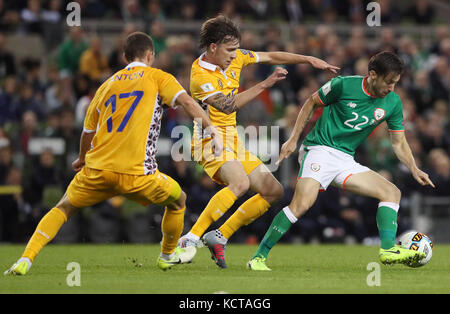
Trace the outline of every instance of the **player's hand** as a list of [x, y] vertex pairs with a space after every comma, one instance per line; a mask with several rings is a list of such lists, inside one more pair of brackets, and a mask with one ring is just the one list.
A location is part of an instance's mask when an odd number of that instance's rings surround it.
[[340, 68], [329, 64], [326, 62], [318, 58], [311, 56], [310, 55], [309, 60], [310, 64], [315, 68], [322, 70], [326, 70], [336, 74]]
[[435, 188], [435, 186], [431, 180], [429, 178], [428, 174], [417, 168], [411, 171], [414, 178], [417, 182], [423, 186], [429, 185]]
[[278, 167], [282, 161], [286, 158], [287, 158], [296, 150], [297, 146], [297, 141], [292, 139], [287, 140], [282, 146], [279, 157], [278, 162], [277, 160], [276, 164]]
[[84, 166], [85, 165], [85, 161], [80, 159], [81, 158], [77, 158], [72, 164], [72, 167], [75, 172], [77, 172], [81, 170]]
[[276, 84], [276, 83], [285, 79], [286, 79], [288, 72], [287, 70], [281, 67], [276, 67], [274, 71], [267, 79], [263, 81], [264, 87], [266, 89], [271, 87]]
[[223, 151], [223, 143], [222, 138], [219, 134], [217, 130], [213, 127], [208, 127], [210, 128], [207, 128], [211, 135], [212, 139], [211, 143], [211, 147], [213, 152], [216, 157], [221, 156]]

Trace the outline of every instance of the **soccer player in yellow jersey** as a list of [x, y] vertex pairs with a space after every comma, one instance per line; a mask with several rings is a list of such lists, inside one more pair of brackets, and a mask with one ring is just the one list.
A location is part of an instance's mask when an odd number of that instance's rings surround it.
[[200, 238], [212, 223], [216, 221], [234, 204], [236, 200], [250, 189], [257, 194], [244, 202], [240, 207], [219, 229], [206, 233], [203, 237], [203, 241], [210, 249], [212, 257], [220, 268], [226, 268], [225, 257], [225, 246], [230, 236], [241, 227], [250, 223], [265, 213], [271, 205], [283, 195], [283, 187], [260, 160], [244, 148], [237, 136], [236, 125], [236, 111], [255, 98], [264, 90], [271, 87], [277, 82], [286, 78], [287, 71], [279, 67], [265, 80], [243, 92], [238, 93], [240, 74], [243, 67], [253, 63], [286, 64], [308, 63], [317, 68], [334, 72], [339, 69], [317, 58], [284, 52], [257, 52], [240, 49], [240, 34], [238, 28], [230, 19], [220, 15], [218, 17], [207, 20], [202, 26], [200, 33], [200, 47], [206, 50], [192, 65], [190, 87], [192, 97], [200, 103], [207, 112], [211, 121], [218, 129], [222, 136], [225, 148], [221, 157], [215, 157], [207, 153], [212, 138], [199, 125], [195, 123], [192, 145], [194, 159], [202, 165], [206, 173], [216, 182], [227, 186], [214, 195], [190, 231], [180, 239], [179, 244], [182, 248], [201, 245]]
[[118, 195], [122, 195], [145, 206], [151, 203], [165, 206], [165, 212], [161, 225], [162, 235], [161, 253], [157, 260], [157, 266], [165, 270], [189, 257], [189, 251], [176, 248], [183, 228], [186, 196], [176, 181], [158, 170], [155, 156], [164, 104], [171, 107], [181, 105], [192, 118], [201, 119], [203, 126], [213, 133], [213, 154], [221, 155], [223, 147], [216, 130], [203, 110], [185, 91], [173, 76], [163, 71], [151, 67], [154, 58], [152, 37], [138, 31], [127, 37], [124, 47], [124, 56], [129, 64], [104, 82], [98, 90], [88, 108], [81, 137], [79, 157], [73, 162], [73, 168], [77, 173], [60, 201], [41, 219], [22, 256], [5, 274], [26, 274], [35, 258], [44, 246], [53, 239], [64, 223], [81, 208], [90, 206]]

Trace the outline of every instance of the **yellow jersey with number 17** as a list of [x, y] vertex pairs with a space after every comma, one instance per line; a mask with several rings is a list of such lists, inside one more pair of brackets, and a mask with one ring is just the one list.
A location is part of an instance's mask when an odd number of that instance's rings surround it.
[[172, 108], [177, 97], [185, 91], [172, 75], [161, 70], [153, 68], [139, 62], [133, 62], [123, 69], [117, 72], [103, 83], [97, 91], [89, 106], [84, 123], [84, 132], [96, 132], [92, 142], [92, 146], [86, 155], [86, 166], [90, 168], [137, 175], [152, 174], [157, 171], [156, 154], [156, 143], [159, 137], [164, 103]]

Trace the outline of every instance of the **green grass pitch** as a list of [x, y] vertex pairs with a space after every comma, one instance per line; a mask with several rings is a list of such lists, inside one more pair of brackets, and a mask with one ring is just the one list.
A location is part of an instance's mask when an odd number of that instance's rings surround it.
[[[367, 279], [375, 269], [366, 269], [369, 263], [378, 262], [378, 248], [373, 246], [321, 245], [295, 245], [279, 244], [272, 251], [269, 257], [268, 266], [272, 268], [272, 272], [253, 272], [246, 269], [246, 263], [255, 250], [256, 246], [231, 244], [227, 248], [228, 269], [219, 269], [212, 261], [207, 247], [199, 249], [193, 263], [177, 266], [165, 272], [156, 268], [156, 258], [159, 253], [159, 245], [64, 245], [56, 244], [46, 246], [36, 260], [29, 274], [23, 277], [0, 276], [0, 293], [122, 293], [181, 294], [210, 294], [215, 293], [248, 294], [356, 293], [450, 293], [450, 245], [435, 245], [432, 260], [426, 266], [414, 269], [402, 265], [386, 266], [379, 264], [379, 286], [368, 286]], [[0, 265], [2, 273], [23, 253], [24, 245], [0, 245]], [[65, 269], [70, 261], [80, 264], [80, 286], [68, 287], [66, 279], [72, 271]]]

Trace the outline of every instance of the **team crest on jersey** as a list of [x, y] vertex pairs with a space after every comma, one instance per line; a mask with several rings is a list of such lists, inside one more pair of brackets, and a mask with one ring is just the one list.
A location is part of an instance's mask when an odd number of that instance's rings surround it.
[[385, 110], [380, 108], [376, 108], [374, 112], [374, 118], [378, 121], [384, 118], [385, 114]]
[[218, 80], [218, 85], [219, 85], [222, 90], [223, 88], [223, 84], [221, 80], [219, 78]]
[[210, 83], [206, 83], [202, 85], [201, 86], [202, 90], [205, 92], [209, 92], [214, 91], [214, 88], [212, 84]]
[[311, 170], [315, 172], [318, 172], [320, 169], [320, 164], [316, 163], [312, 163], [311, 166]]

